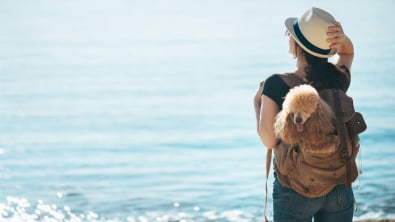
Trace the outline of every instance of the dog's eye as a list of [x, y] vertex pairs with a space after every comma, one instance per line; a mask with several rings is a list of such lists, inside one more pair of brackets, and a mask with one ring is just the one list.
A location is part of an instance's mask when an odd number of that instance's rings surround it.
[[298, 153], [300, 149], [299, 145], [297, 144], [292, 147], [296, 153]]

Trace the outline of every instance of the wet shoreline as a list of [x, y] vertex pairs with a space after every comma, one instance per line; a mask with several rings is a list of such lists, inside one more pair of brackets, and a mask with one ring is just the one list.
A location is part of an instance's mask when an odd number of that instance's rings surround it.
[[356, 220], [353, 222], [395, 222], [395, 219], [372, 219], [370, 220]]

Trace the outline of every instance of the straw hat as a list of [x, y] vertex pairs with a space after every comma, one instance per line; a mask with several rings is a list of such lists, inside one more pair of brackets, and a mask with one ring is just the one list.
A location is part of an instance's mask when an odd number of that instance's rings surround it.
[[327, 36], [328, 28], [335, 19], [334, 17], [327, 12], [323, 10], [318, 8], [312, 7], [305, 12], [300, 18], [289, 18], [285, 20], [285, 25], [287, 29], [291, 35], [295, 40], [304, 50], [313, 55], [322, 58], [328, 58], [336, 54], [336, 49], [331, 49], [330, 45], [327, 41]]

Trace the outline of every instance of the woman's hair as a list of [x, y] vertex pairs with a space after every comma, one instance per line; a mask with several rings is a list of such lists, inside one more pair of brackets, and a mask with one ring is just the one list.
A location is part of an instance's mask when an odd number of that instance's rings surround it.
[[343, 90], [344, 92], [348, 89], [350, 82], [350, 76], [349, 71], [347, 67], [343, 65], [337, 66], [329, 62], [327, 58], [320, 58], [312, 55], [308, 53], [301, 48], [306, 60], [309, 65], [305, 70], [307, 74], [306, 78], [310, 83], [313, 86], [318, 90], [325, 89], [335, 88]]

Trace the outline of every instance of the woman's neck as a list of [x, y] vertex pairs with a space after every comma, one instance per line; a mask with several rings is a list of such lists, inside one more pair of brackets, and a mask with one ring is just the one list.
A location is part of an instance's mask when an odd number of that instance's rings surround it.
[[304, 78], [306, 76], [306, 72], [305, 72], [304, 68], [297, 68], [293, 73], [302, 78]]
[[303, 56], [299, 56], [297, 57], [296, 66], [296, 70], [293, 72], [297, 75], [302, 78], [304, 78], [306, 75], [306, 68], [308, 65]]

